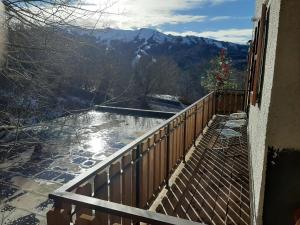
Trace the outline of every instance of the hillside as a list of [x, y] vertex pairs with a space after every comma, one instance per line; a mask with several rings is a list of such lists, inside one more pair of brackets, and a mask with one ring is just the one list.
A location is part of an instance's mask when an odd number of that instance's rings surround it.
[[120, 51], [120, 54], [129, 55], [133, 65], [143, 56], [152, 56], [154, 59], [158, 56], [165, 56], [170, 57], [175, 60], [182, 69], [189, 69], [191, 67], [205, 63], [210, 59], [218, 54], [221, 48], [227, 49], [229, 57], [233, 60], [234, 66], [239, 69], [243, 69], [246, 64], [248, 46], [228, 42], [224, 42], [211, 39], [193, 36], [184, 36], [186, 37], [178, 36], [168, 35], [153, 29], [148, 29], [144, 28], [137, 30], [120, 30], [108, 28], [101, 30], [84, 30], [86, 31], [70, 29], [69, 33], [73, 35], [84, 37], [91, 41], [101, 46], [106, 46], [106, 50], [113, 50]]
[[[28, 116], [27, 123], [37, 122], [42, 118], [53, 118], [69, 112], [69, 110], [87, 108], [97, 104], [113, 105], [142, 108], [149, 108], [147, 97], [153, 95], [167, 95], [178, 96], [187, 104], [197, 100], [209, 91], [204, 88], [203, 83], [207, 78], [207, 71], [211, 65], [211, 60], [216, 58], [222, 49], [226, 49], [228, 56], [232, 61], [236, 81], [241, 87], [246, 64], [247, 46], [204, 38], [191, 36], [184, 37], [165, 34], [156, 30], [149, 29], [129, 30], [106, 29], [98, 30], [81, 30], [69, 27], [59, 28], [28, 28], [20, 26], [9, 31], [9, 40], [12, 45], [8, 48], [9, 56], [7, 60], [6, 76], [0, 78], [1, 109], [7, 110], [14, 115], [12, 119], [10, 114], [3, 117], [7, 124], [16, 116]], [[20, 50], [17, 46], [27, 46]]]

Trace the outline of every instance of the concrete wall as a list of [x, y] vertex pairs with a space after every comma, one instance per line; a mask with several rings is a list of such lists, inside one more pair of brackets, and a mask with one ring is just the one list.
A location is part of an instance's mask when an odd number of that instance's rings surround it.
[[[262, 217], [263, 199], [266, 162], [266, 152], [267, 146], [266, 141], [269, 110], [271, 99], [274, 72], [276, 63], [274, 60], [276, 55], [278, 30], [279, 22], [280, 0], [272, 0], [268, 2], [268, 6], [270, 6], [269, 29], [265, 65], [264, 82], [262, 94], [262, 98], [260, 108], [258, 105], [254, 106], [250, 106], [248, 131], [249, 135], [250, 159], [250, 165], [252, 169], [251, 173], [252, 205], [253, 224], [262, 224]], [[256, 0], [256, 13], [255, 17], [259, 18], [261, 14], [261, 6], [266, 1], [260, 0]]]
[[261, 13], [261, 6], [263, 2], [267, 2], [270, 9], [270, 18], [267, 49], [266, 56], [264, 80], [261, 105], [251, 106], [249, 114], [249, 138], [251, 171], [252, 187], [253, 192], [252, 196], [253, 216], [254, 217], [253, 224], [262, 224], [262, 219], [266, 168], [267, 148], [272, 147], [279, 149], [300, 149], [300, 56], [300, 0], [272, 0], [268, 1], [256, 0], [256, 17], [259, 18]]

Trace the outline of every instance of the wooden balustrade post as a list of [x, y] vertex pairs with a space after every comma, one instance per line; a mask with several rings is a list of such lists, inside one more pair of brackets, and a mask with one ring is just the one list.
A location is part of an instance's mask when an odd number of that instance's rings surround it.
[[197, 139], [196, 135], [197, 136], [196, 132], [197, 122], [197, 109], [198, 111], [197, 107], [197, 103], [195, 106], [195, 115], [194, 130], [194, 134], [193, 143], [196, 148], [196, 137]]
[[211, 118], [211, 94], [208, 99], [208, 120], [207, 118], [208, 124]]
[[[109, 201], [121, 204], [121, 197], [122, 195], [121, 190], [122, 192], [121, 185], [121, 162], [119, 161], [112, 163], [109, 168], [109, 182], [110, 180], [109, 187]], [[110, 215], [110, 222], [111, 224], [118, 223], [120, 224], [121, 222], [121, 217], [116, 215]]]
[[219, 91], [216, 91], [215, 97], [216, 105], [216, 110], [215, 108], [216, 114], [219, 114], [221, 110], [220, 107], [220, 95]]
[[71, 219], [71, 206], [62, 204], [61, 202], [55, 201], [54, 206], [50, 211], [48, 211], [46, 216], [48, 225], [70, 225]]
[[202, 100], [202, 117], [201, 115], [202, 119], [201, 117], [202, 123], [201, 122], [202, 126], [202, 133], [205, 127], [204, 122], [205, 107], [205, 102], [206, 101]]
[[226, 114], [226, 95], [225, 90], [222, 91], [223, 101], [223, 112], [225, 116]]
[[183, 160], [184, 164], [186, 162], [185, 158], [186, 154], [186, 111], [184, 114], [184, 124], [183, 139]]
[[[108, 201], [108, 175], [106, 171], [102, 171], [102, 172], [96, 174], [95, 178], [94, 179], [94, 198], [97, 198]], [[109, 215], [100, 211], [95, 211], [95, 217], [99, 224], [107, 225], [108, 223], [108, 217]]]
[[167, 138], [166, 143], [167, 147], [166, 152], [167, 153], [166, 156], [167, 160], [166, 161], [166, 179], [165, 177], [166, 188], [169, 189], [169, 176], [170, 170], [169, 172], [170, 159], [171, 161], [170, 156], [170, 123], [168, 123], [167, 128]]
[[136, 162], [135, 170], [136, 169], [135, 175], [136, 183], [135, 181], [136, 186], [135, 189], [136, 195], [135, 197], [136, 201], [136, 205], [134, 205], [138, 208], [140, 208], [140, 187], [141, 184], [140, 179], [141, 161], [140, 157], [141, 151], [141, 147], [139, 143], [137, 146], [135, 158]]
[[215, 115], [215, 107], [216, 103], [215, 96], [215, 92], [213, 92], [212, 99], [212, 116]]

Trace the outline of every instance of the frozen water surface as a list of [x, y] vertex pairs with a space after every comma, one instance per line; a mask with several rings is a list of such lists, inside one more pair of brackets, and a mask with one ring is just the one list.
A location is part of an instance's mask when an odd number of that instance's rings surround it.
[[[122, 115], [111, 113], [106, 113], [95, 111], [91, 111], [64, 117], [48, 122], [42, 123], [30, 128], [25, 129], [22, 138], [26, 141], [32, 141], [32, 137], [38, 137], [42, 144], [38, 151], [34, 150], [34, 146], [19, 150], [10, 155], [8, 159], [0, 163], [0, 214], [6, 218], [3, 224], [10, 224], [14, 225], [23, 224], [46, 224], [45, 215], [48, 210], [52, 207], [53, 202], [48, 200], [48, 194], [69, 181], [87, 169], [93, 166], [146, 132], [164, 121], [163, 119], [148, 118]], [[6, 138], [9, 140], [9, 134]]]

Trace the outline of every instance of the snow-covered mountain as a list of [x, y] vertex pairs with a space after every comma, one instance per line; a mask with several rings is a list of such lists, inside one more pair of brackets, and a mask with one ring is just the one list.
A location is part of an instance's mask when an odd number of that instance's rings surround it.
[[88, 35], [93, 36], [97, 39], [98, 43], [104, 43], [109, 44], [113, 41], [130, 42], [137, 42], [142, 41], [151, 43], [162, 44], [167, 42], [175, 44], [179, 44], [190, 45], [196, 44], [200, 42], [205, 42], [205, 43], [214, 45], [220, 48], [227, 48], [228, 46], [235, 47], [240, 45], [228, 42], [217, 41], [212, 39], [194, 36], [186, 36], [184, 37], [180, 36], [176, 36], [168, 34], [165, 34], [156, 30], [147, 28], [143, 28], [136, 30], [123, 30], [108, 28], [105, 29], [98, 30], [94, 30], [74, 31], [74, 32], [80, 35]]
[[188, 67], [197, 63], [202, 63], [209, 60], [217, 55], [220, 51], [223, 48], [227, 49], [228, 53], [236, 67], [241, 68], [246, 65], [247, 50], [248, 46], [228, 42], [224, 42], [202, 37], [190, 36], [185, 36], [185, 37], [166, 34], [153, 29], [144, 28], [136, 30], [123, 30], [108, 28], [104, 29], [88, 30], [78, 30], [70, 29], [69, 33], [77, 35], [86, 38], [95, 43], [102, 46], [105, 46], [107, 50], [115, 50], [131, 58], [131, 62], [133, 65], [138, 62], [139, 59], [144, 56], [151, 56], [155, 61], [158, 56], [165, 56], [170, 57], [176, 61], [178, 65], [184, 68]]

